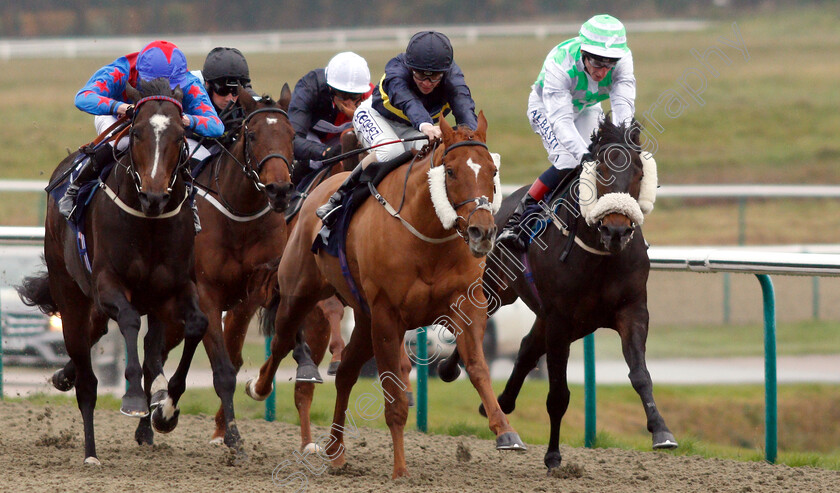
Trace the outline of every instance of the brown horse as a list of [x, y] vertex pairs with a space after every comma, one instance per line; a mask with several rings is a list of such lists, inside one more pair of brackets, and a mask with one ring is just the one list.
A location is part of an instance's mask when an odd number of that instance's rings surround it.
[[[619, 333], [631, 383], [641, 398], [655, 449], [676, 447], [677, 443], [657, 408], [653, 396], [651, 379], [645, 363], [645, 345], [648, 332], [647, 283], [649, 268], [646, 243], [640, 227], [645, 214], [652, 210], [656, 187], [655, 164], [651, 158], [643, 159], [640, 154], [640, 128], [636, 122], [615, 127], [608, 117], [601, 124], [589, 149], [597, 160], [584, 164], [579, 181], [573, 183], [568, 193], [543, 206], [550, 219], [544, 234], [533, 241], [526, 255], [518, 258], [499, 244], [489, 257], [484, 279], [485, 291], [496, 307], [512, 303], [520, 296], [537, 316], [534, 326], [522, 341], [512, 374], [497, 401], [505, 413], [512, 412], [523, 382], [543, 354], [547, 354], [549, 385], [547, 408], [551, 421], [548, 450], [543, 460], [549, 469], [559, 466], [562, 458], [558, 448], [560, 424], [568, 405], [567, 366], [570, 344], [602, 327], [611, 327]], [[496, 220], [502, 226], [528, 188], [523, 188], [506, 199]], [[458, 351], [439, 366], [440, 376], [448, 382], [458, 376]], [[529, 229], [541, 214], [535, 212], [522, 223]]]
[[[181, 173], [186, 160], [185, 130], [181, 122], [181, 89], [172, 91], [166, 78], [143, 83], [142, 94], [129, 85], [126, 93], [136, 105], [130, 131], [128, 152], [118, 162], [86, 210], [84, 231], [87, 251], [92, 259], [89, 272], [77, 251], [77, 242], [82, 243], [58, 211], [54, 199], [49, 201], [46, 220], [45, 255], [47, 273], [26, 279], [19, 290], [22, 298], [48, 312], [61, 314], [65, 341], [71, 361], [53, 377], [54, 385], [67, 391], [74, 385], [84, 424], [85, 464], [99, 464], [95, 448], [93, 413], [97, 397], [97, 380], [91, 366], [91, 346], [106, 332], [109, 317], [117, 322], [126, 342], [127, 362], [125, 373], [128, 384], [120, 409], [125, 415], [147, 417], [150, 409], [150, 381], [143, 389], [137, 345], [141, 314], [149, 313], [176, 329], [165, 336], [172, 340], [186, 338], [183, 356], [168, 386], [168, 398], [154, 408], [152, 420], [156, 429], [166, 432], [174, 429], [178, 416], [177, 403], [184, 391], [186, 375], [195, 350], [206, 330], [207, 320], [199, 308], [193, 268], [194, 229], [190, 208], [184, 206], [188, 191]], [[53, 180], [74, 163], [75, 154], [65, 159], [53, 173]], [[150, 332], [146, 343], [161, 344], [165, 334]]]
[[[417, 157], [388, 175], [379, 186], [381, 197], [396, 203], [405, 198], [401, 213], [394, 216], [373, 200], [364, 202], [351, 220], [345, 249], [351, 275], [359, 289], [360, 300], [356, 299], [343, 274], [338, 259], [322, 252], [314, 256], [309, 250], [322, 225], [313, 211], [328, 199], [341, 182], [343, 174], [326, 181], [305, 201], [299, 223], [292, 233], [278, 270], [281, 297], [271, 355], [261, 369], [258, 379], [250, 381], [245, 389], [258, 399], [271, 392], [271, 381], [282, 358], [292, 349], [297, 329], [308, 310], [319, 300], [337, 294], [355, 310], [356, 327], [343, 354], [336, 378], [337, 397], [331, 435], [324, 451], [336, 467], [345, 463], [343, 432], [350, 391], [364, 362], [375, 355], [385, 398], [385, 417], [392, 434], [394, 454], [393, 478], [407, 475], [402, 434], [407, 416], [406, 384], [399, 375], [404, 331], [461, 316], [464, 323], [448, 326], [459, 335], [456, 342], [466, 358], [470, 379], [490, 411], [490, 428], [497, 436], [497, 449], [525, 449], [494, 399], [482, 347], [487, 305], [480, 288], [483, 269], [482, 257], [491, 250], [496, 230], [489, 200], [498, 196], [495, 178], [499, 172], [485, 144], [487, 121], [480, 113], [476, 132], [464, 127], [454, 130], [442, 119], [443, 144], [421, 159]], [[404, 226], [398, 225], [392, 217], [398, 217]], [[468, 295], [473, 303], [463, 303]], [[467, 244], [458, 241], [459, 234]]]

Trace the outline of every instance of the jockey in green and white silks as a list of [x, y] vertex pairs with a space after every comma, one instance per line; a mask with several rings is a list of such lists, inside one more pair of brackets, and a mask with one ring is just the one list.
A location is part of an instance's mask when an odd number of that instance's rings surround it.
[[[583, 25], [579, 36], [563, 42], [550, 51], [530, 94], [527, 113], [531, 126], [541, 137], [550, 162], [559, 169], [576, 167], [587, 150], [591, 135], [603, 113], [600, 102], [606, 99], [610, 100], [613, 122], [617, 124], [632, 119], [635, 109], [636, 83], [634, 75], [632, 54], [627, 46], [624, 28], [614, 17], [602, 15], [592, 18]], [[604, 58], [617, 58], [619, 62], [599, 81], [593, 80], [593, 76], [587, 72], [582, 51]]]
[[627, 44], [626, 31], [622, 23], [612, 16], [603, 14], [593, 17], [583, 24], [577, 37], [564, 41], [550, 51], [532, 88], [529, 98], [527, 114], [532, 128], [541, 138], [551, 165], [533, 184], [516, 209], [498, 238], [498, 242], [512, 242], [511, 246], [519, 250], [525, 250], [524, 228], [520, 227], [523, 213], [528, 207], [542, 200], [546, 193], [558, 186], [566, 175], [576, 167], [587, 152], [592, 133], [604, 116], [600, 101], [610, 99], [613, 123], [629, 122], [633, 118], [635, 109], [636, 83], [633, 71], [633, 58]]

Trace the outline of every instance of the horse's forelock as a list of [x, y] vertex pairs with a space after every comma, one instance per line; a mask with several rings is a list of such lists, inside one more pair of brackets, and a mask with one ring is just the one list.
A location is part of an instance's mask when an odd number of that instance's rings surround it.
[[164, 96], [173, 97], [174, 94], [170, 86], [169, 80], [165, 78], [157, 78], [152, 80], [142, 80], [140, 83], [138, 88], [142, 97], [146, 97], [159, 95]]
[[591, 143], [588, 149], [590, 153], [597, 154], [600, 150], [603, 147], [615, 144], [632, 148], [638, 151], [640, 150], [640, 136], [641, 124], [634, 118], [629, 122], [623, 122], [616, 126], [612, 121], [611, 112], [605, 115], [598, 128], [593, 134]]
[[272, 98], [269, 94], [264, 94], [262, 95], [261, 96], [260, 103], [264, 104], [267, 107], [272, 107], [277, 105], [277, 102], [274, 100]]

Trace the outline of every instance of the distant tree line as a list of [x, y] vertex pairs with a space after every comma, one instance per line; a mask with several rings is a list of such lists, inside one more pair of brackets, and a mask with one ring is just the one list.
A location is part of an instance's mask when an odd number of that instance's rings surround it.
[[[234, 0], [88, 0], [3, 0], [0, 4], [0, 37], [101, 36], [170, 33], [236, 32], [429, 24], [493, 23], [537, 21], [581, 21], [594, 14], [603, 13], [606, 3], [583, 0], [550, 1], [546, 0], [414, 0], [410, 2], [399, 2], [392, 0]], [[832, 3], [837, 0], [614, 0], [608, 3], [609, 13], [624, 19], [644, 19], [678, 16], [709, 17], [746, 9], [798, 4]]]

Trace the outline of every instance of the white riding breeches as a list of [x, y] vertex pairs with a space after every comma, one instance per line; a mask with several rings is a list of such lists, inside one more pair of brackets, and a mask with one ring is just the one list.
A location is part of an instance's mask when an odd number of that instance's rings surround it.
[[[382, 143], [407, 138], [420, 137], [425, 135], [408, 124], [403, 124], [386, 118], [372, 108], [370, 97], [358, 107], [354, 114], [353, 123], [356, 134], [363, 147], [373, 146]], [[374, 149], [378, 161], [383, 162], [397, 157], [404, 152], [411, 149], [420, 149], [429, 142], [424, 139], [414, 141], [385, 145]]]

